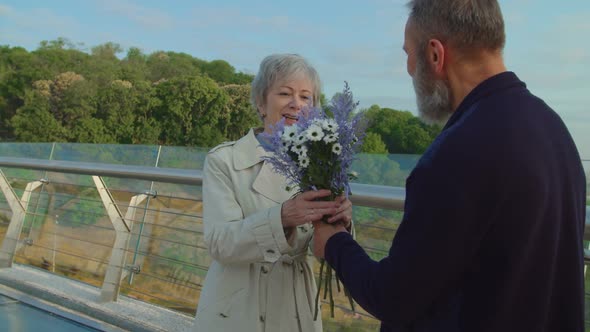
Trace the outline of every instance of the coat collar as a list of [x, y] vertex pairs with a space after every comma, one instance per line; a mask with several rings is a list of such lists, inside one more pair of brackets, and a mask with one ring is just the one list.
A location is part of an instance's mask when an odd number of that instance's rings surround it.
[[265, 162], [260, 158], [270, 155], [260, 144], [256, 137], [254, 129], [250, 129], [248, 133], [234, 144], [233, 149], [233, 160], [235, 170], [243, 170], [253, 166], [259, 163], [263, 164], [252, 185], [253, 190], [278, 203], [282, 203], [293, 196], [297, 190], [294, 188], [289, 191], [286, 190], [287, 183], [284, 177], [278, 174], [272, 170], [272, 164]]
[[[242, 170], [253, 166], [263, 161], [260, 158], [269, 154], [265, 150], [260, 144], [257, 138], [256, 139], [255, 129], [250, 129], [248, 133], [243, 137], [236, 142], [233, 147], [233, 158], [234, 166], [235, 170]], [[251, 152], [255, 151], [255, 153]]]

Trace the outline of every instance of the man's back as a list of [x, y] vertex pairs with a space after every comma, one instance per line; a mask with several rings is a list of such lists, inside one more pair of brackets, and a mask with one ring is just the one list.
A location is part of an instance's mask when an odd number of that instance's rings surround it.
[[[442, 251], [451, 254], [461, 253], [458, 258], [447, 258], [450, 270], [456, 269], [461, 272], [445, 275], [446, 282], [433, 290], [439, 293], [424, 317], [417, 317], [411, 328], [420, 331], [445, 327], [460, 331], [583, 331], [583, 255], [582, 244], [585, 204], [585, 179], [578, 152], [563, 122], [546, 104], [532, 95], [512, 73], [502, 73], [479, 85], [463, 102], [408, 180], [408, 204], [400, 232], [407, 238], [412, 232], [402, 229], [426, 215], [413, 212], [418, 208], [432, 208], [440, 216], [435, 222], [455, 229], [442, 235], [452, 239], [440, 239], [438, 245], [452, 248]], [[430, 190], [436, 185], [457, 187], [448, 191], [442, 190], [440, 199], [425, 207], [423, 199], [412, 200], [423, 190]], [[390, 254], [402, 249], [396, 243], [396, 236]]]

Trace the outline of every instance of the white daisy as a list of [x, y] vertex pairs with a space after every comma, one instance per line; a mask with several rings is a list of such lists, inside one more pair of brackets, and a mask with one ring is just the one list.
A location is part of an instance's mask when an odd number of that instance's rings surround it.
[[335, 143], [332, 147], [332, 152], [337, 155], [341, 155], [340, 154], [342, 150], [342, 147], [340, 143]]
[[325, 119], [322, 124], [322, 128], [333, 133], [334, 133], [338, 130], [338, 126], [337, 122], [333, 119]]
[[323, 139], [325, 141], [323, 142], [329, 143], [336, 142], [338, 139], [338, 135], [337, 133], [334, 133], [330, 134], [326, 134]]
[[301, 158], [299, 161], [299, 163], [300, 167], [305, 168], [307, 168], [309, 165], [310, 161], [308, 157], [304, 157], [306, 158]]
[[309, 126], [305, 133], [306, 133], [306, 137], [311, 141], [319, 141], [323, 138], [324, 134], [322, 129], [319, 125], [311, 124], [313, 125]]
[[293, 142], [293, 144], [300, 145], [304, 145], [308, 140], [306, 136], [305, 132], [301, 132], [303, 133], [299, 133], [295, 138]]
[[285, 127], [282, 136], [282, 140], [285, 141], [294, 141], [297, 135], [298, 128], [296, 124], [293, 124], [293, 125]]
[[308, 152], [308, 148], [305, 146], [301, 146], [300, 150], [299, 148], [299, 153], [298, 153], [300, 158], [306, 158], [308, 157], [307, 152]]
[[318, 126], [322, 127], [325, 121], [325, 119], [315, 118], [312, 120], [312, 124], [318, 125]]
[[292, 144], [292, 142], [283, 140], [281, 141], [282, 147], [281, 151], [288, 151], [290, 148]]
[[291, 147], [291, 151], [299, 155], [301, 153], [302, 149], [305, 146], [298, 144], [296, 144]]

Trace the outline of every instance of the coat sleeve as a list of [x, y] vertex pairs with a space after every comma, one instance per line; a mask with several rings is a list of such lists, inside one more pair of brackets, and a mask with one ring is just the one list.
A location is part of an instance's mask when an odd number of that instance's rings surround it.
[[[213, 259], [225, 264], [232, 263], [273, 262], [279, 259], [283, 253], [288, 252], [291, 248], [285, 236], [281, 220], [281, 204], [268, 208], [262, 209], [247, 217], [243, 214], [242, 209], [236, 198], [234, 185], [230, 177], [231, 165], [222, 153], [209, 153], [206, 159], [204, 169], [203, 192], [203, 210], [204, 238], [210, 254]], [[242, 188], [238, 190], [249, 190], [249, 188]]]

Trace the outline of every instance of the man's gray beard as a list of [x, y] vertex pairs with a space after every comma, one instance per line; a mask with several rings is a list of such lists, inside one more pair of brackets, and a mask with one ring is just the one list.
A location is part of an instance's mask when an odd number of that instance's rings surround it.
[[427, 65], [424, 60], [418, 57], [416, 66], [415, 75], [412, 77], [417, 103], [420, 118], [427, 124], [439, 124], [444, 125], [449, 118], [453, 111], [450, 98], [450, 90], [445, 81], [441, 80], [435, 80], [432, 75], [428, 72]]

